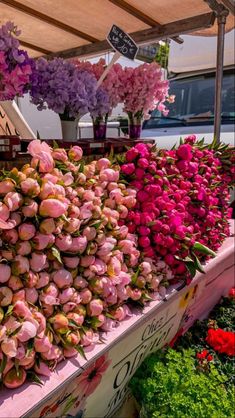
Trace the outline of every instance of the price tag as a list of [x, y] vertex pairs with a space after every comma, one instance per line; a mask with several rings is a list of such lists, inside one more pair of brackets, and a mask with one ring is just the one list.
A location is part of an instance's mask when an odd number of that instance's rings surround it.
[[122, 29], [115, 25], [113, 25], [108, 35], [107, 39], [111, 46], [122, 55], [129, 59], [134, 60], [135, 57], [138, 51], [138, 47], [131, 37], [122, 30]]

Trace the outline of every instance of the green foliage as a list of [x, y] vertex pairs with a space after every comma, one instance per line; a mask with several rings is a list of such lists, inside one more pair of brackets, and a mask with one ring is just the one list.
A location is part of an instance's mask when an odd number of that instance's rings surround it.
[[[206, 344], [205, 340], [208, 330], [208, 324], [230, 331], [235, 331], [235, 303], [233, 299], [223, 298], [220, 303], [211, 312], [209, 318], [195, 324], [184, 336], [180, 337], [174, 350], [170, 348], [165, 351], [160, 351], [147, 358], [131, 380], [130, 385], [134, 395], [141, 405], [141, 418], [228, 418], [234, 417], [234, 358], [217, 353]], [[200, 353], [206, 349], [215, 359], [204, 367], [201, 367], [195, 353]]]
[[134, 395], [140, 403], [142, 407], [142, 418], [226, 418], [234, 416], [233, 399], [233, 391], [229, 388], [225, 387], [226, 376], [219, 373], [213, 363], [210, 367], [210, 372], [206, 373], [198, 370], [194, 350], [190, 349], [179, 351], [179, 352], [169, 348], [166, 352], [161, 351], [153, 354], [145, 360], [132, 379], [130, 385]]
[[168, 65], [168, 61], [170, 46], [168, 41], [167, 41], [163, 44], [159, 44], [158, 47], [157, 53], [155, 59], [156, 62], [163, 68], [167, 69]]

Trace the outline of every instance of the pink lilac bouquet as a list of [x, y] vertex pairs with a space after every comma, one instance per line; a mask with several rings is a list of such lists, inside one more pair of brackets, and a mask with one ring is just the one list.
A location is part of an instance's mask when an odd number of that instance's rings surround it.
[[[113, 108], [123, 101], [123, 70], [121, 64], [116, 63], [112, 67], [103, 81], [101, 85], [108, 95], [109, 99], [109, 109], [108, 113], [110, 114]], [[91, 63], [88, 61], [80, 61], [76, 59], [72, 60], [76, 67], [90, 72], [95, 75], [97, 82], [105, 70], [106, 66], [105, 60], [102, 57], [97, 63]]]
[[122, 83], [122, 97], [124, 104], [124, 111], [130, 116], [135, 117], [140, 119], [145, 118], [145, 119], [149, 118], [149, 112], [157, 108], [166, 116], [168, 112], [164, 104], [168, 99], [170, 102], [174, 101], [174, 96], [168, 97], [169, 82], [167, 80], [163, 80], [163, 76], [161, 68], [157, 63], [153, 63], [149, 64], [145, 63], [135, 68], [125, 67], [121, 75]]
[[17, 96], [23, 96], [28, 91], [31, 79], [33, 63], [33, 60], [29, 59], [26, 51], [19, 49], [19, 42], [16, 37], [19, 36], [20, 32], [12, 22], [8, 22], [0, 28], [0, 101], [12, 100]]
[[122, 174], [130, 186], [137, 191], [137, 202], [134, 210], [129, 211], [127, 219], [129, 232], [138, 234], [138, 244], [147, 257], [161, 257], [171, 268], [175, 277], [185, 275], [188, 269], [188, 277], [193, 277], [197, 270], [204, 271], [200, 261], [205, 261], [205, 256], [216, 255], [212, 252], [218, 249], [225, 238], [229, 233], [229, 188], [232, 182], [232, 178], [225, 169], [226, 165], [230, 167], [231, 161], [234, 157], [231, 151], [224, 154], [225, 146], [221, 146], [216, 151], [204, 146], [203, 141], [196, 143], [196, 136], [190, 136], [176, 149], [168, 150], [155, 150], [151, 145], [139, 144], [127, 151], [124, 163], [121, 167]]
[[96, 90], [96, 86], [97, 84], [94, 75], [87, 71], [80, 70], [74, 66], [71, 62], [58, 58], [48, 61], [43, 58], [41, 58], [36, 61], [36, 67], [33, 73], [33, 79], [30, 93], [32, 103], [36, 105], [39, 110], [48, 108], [59, 114], [62, 120], [73, 120], [87, 113], [97, 105]]
[[28, 374], [36, 373], [48, 376], [58, 362], [79, 353], [83, 356], [87, 346], [92, 346], [99, 341], [101, 331], [109, 331], [120, 321], [131, 314], [127, 302], [137, 302], [142, 304], [159, 293], [164, 296], [166, 283], [173, 278], [171, 268], [161, 259], [154, 261], [141, 253], [137, 247], [137, 236], [130, 233], [125, 223], [128, 213], [136, 204], [136, 191], [119, 180], [120, 169], [104, 157], [87, 165], [81, 162], [82, 150], [78, 145], [73, 147], [67, 152], [60, 148], [51, 149], [46, 143], [35, 140], [30, 143], [28, 150], [32, 157], [31, 164], [26, 165], [19, 171], [15, 168], [1, 177], [0, 186], [0, 352], [2, 380], [4, 385], [9, 388], [15, 388], [24, 383]]

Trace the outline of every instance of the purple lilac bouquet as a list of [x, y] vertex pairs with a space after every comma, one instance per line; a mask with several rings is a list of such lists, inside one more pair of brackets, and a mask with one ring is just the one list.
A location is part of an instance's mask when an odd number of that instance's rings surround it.
[[73, 120], [78, 117], [80, 117], [89, 112], [91, 108], [95, 107], [97, 102], [96, 95], [96, 89], [97, 83], [95, 77], [89, 72], [79, 70], [71, 63], [60, 58], [56, 58], [50, 61], [41, 58], [37, 60], [31, 90], [31, 100], [33, 104], [37, 105], [38, 110], [40, 110], [48, 108], [59, 114], [60, 118], [63, 120]]
[[19, 40], [15, 37], [19, 36], [20, 32], [12, 22], [8, 22], [0, 28], [0, 101], [13, 100], [15, 96], [21, 96], [28, 91], [30, 85], [32, 70], [34, 64], [33, 60], [29, 58], [27, 52], [19, 49]]
[[100, 118], [107, 115], [109, 111], [110, 107], [110, 103], [109, 96], [107, 92], [103, 87], [99, 87], [96, 92], [96, 103], [90, 110], [90, 114], [93, 119]]

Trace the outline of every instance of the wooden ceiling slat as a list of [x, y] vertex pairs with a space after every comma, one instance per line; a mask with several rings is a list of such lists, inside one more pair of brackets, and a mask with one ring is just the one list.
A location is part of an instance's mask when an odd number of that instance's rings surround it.
[[52, 51], [48, 51], [48, 50], [38, 46], [32, 44], [24, 41], [23, 40], [19, 40], [19, 41], [21, 45], [22, 46], [28, 48], [32, 50], [37, 51], [44, 55], [48, 55], [48, 54], [52, 53]]
[[[142, 45], [152, 43], [162, 39], [171, 38], [179, 35], [201, 30], [213, 26], [215, 19], [215, 14], [216, 13], [212, 12], [201, 15], [188, 18], [156, 27], [132, 33], [129, 34], [137, 44]], [[110, 51], [112, 49], [109, 43], [105, 40], [93, 44], [85, 45], [59, 52], [50, 54], [49, 57], [58, 56], [65, 58], [71, 58], [76, 56], [85, 57], [92, 56]]]
[[38, 19], [63, 30], [78, 37], [88, 41], [89, 42], [94, 43], [98, 41], [99, 40], [95, 38], [68, 25], [49, 16], [34, 9], [25, 5], [14, 0], [0, 0], [0, 2], [26, 14]]
[[[124, 0], [108, 0], [112, 3], [118, 7], [122, 8], [122, 9], [143, 22], [152, 27], [161, 26], [157, 21], [148, 16], [144, 13], [138, 9], [134, 7], [128, 3]], [[181, 44], [184, 41], [179, 37], [173, 37], [172, 39], [176, 42]]]

